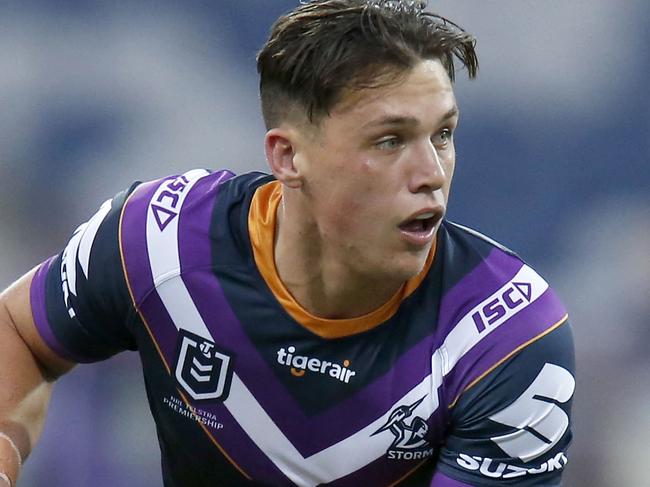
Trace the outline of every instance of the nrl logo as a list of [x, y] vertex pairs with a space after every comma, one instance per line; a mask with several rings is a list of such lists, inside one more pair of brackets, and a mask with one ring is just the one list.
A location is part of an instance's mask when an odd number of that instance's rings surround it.
[[371, 435], [372, 436], [388, 430], [395, 436], [394, 440], [387, 452], [389, 459], [401, 459], [406, 460], [421, 459], [429, 457], [433, 455], [434, 450], [425, 438], [429, 429], [425, 420], [418, 416], [413, 417], [410, 422], [406, 421], [413, 416], [414, 411], [425, 398], [424, 396], [414, 403], [407, 406], [403, 405], [396, 408], [391, 412], [388, 419], [384, 425]]
[[181, 329], [179, 333], [179, 342], [175, 370], [175, 377], [177, 384], [191, 396], [195, 401], [225, 401], [228, 396], [232, 379], [233, 369], [233, 357], [227, 352], [217, 349], [215, 343], [197, 335]]

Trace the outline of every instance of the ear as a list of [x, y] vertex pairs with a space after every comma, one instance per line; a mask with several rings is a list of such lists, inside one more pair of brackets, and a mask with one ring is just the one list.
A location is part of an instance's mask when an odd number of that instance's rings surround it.
[[278, 181], [291, 188], [296, 189], [302, 186], [302, 178], [294, 163], [295, 153], [295, 135], [289, 130], [285, 128], [273, 128], [266, 133], [265, 140], [265, 151], [267, 160], [270, 167], [271, 171]]

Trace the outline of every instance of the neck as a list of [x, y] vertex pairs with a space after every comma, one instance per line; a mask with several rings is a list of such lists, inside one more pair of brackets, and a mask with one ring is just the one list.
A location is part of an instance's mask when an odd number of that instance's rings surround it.
[[352, 267], [325, 245], [315, 224], [304, 224], [309, 220], [287, 212], [284, 198], [278, 208], [274, 256], [276, 268], [280, 279], [297, 302], [311, 314], [321, 318], [332, 319], [342, 319], [359, 317], [376, 310], [388, 301], [402, 286], [405, 281], [356, 272]]

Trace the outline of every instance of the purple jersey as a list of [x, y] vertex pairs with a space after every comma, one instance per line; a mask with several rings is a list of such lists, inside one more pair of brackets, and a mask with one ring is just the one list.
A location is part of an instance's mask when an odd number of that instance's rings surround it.
[[103, 205], [96, 215], [76, 231], [64, 252], [41, 265], [32, 286], [32, 305], [38, 329], [53, 351], [74, 361], [95, 362], [128, 348], [141, 354], [150, 406], [157, 426], [166, 486], [242, 485], [357, 486], [419, 485], [424, 486], [559, 485], [571, 437], [569, 418], [574, 385], [573, 343], [565, 309], [547, 283], [513, 253], [476, 232], [445, 220], [425, 268], [379, 310], [351, 320], [323, 320], [302, 309], [280, 282], [273, 264], [275, 213], [281, 195], [279, 183], [259, 172], [235, 177], [231, 172], [196, 171], [134, 186]]

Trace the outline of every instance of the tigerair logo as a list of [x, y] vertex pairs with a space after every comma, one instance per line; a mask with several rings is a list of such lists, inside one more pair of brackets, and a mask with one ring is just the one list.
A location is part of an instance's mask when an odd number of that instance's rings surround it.
[[297, 377], [301, 377], [310, 372], [317, 373], [331, 377], [345, 383], [349, 383], [350, 379], [357, 373], [349, 368], [351, 362], [347, 359], [340, 364], [311, 357], [296, 354], [296, 348], [290, 345], [287, 349], [283, 348], [277, 351], [277, 362], [282, 365], [290, 367], [291, 374]]

